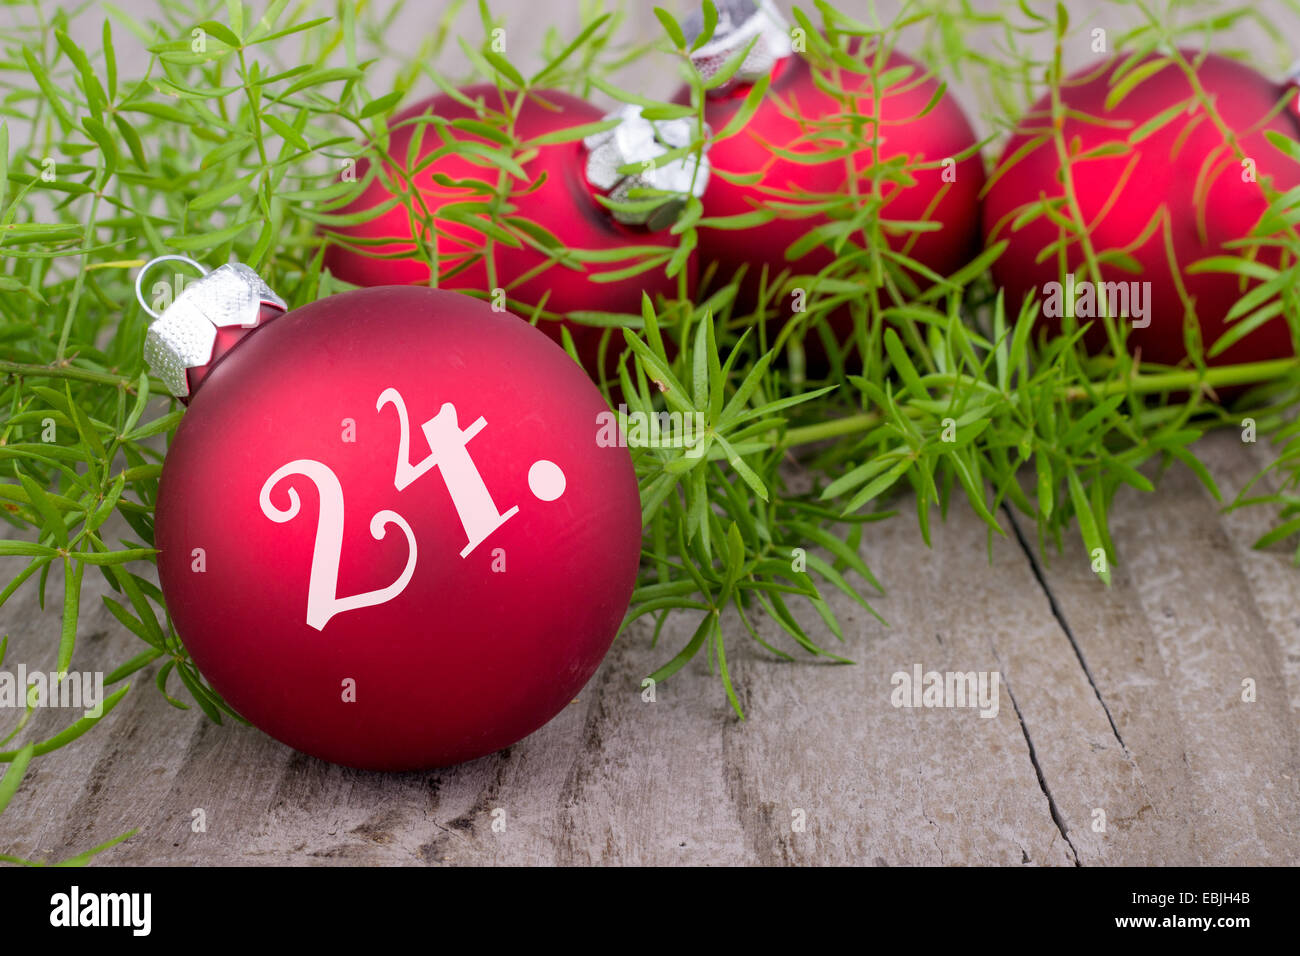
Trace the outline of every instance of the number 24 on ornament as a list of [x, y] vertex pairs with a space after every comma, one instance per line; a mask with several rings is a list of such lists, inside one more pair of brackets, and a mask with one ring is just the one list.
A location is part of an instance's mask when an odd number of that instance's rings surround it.
[[[386, 603], [401, 594], [413, 576], [417, 560], [417, 542], [409, 524], [399, 513], [387, 509], [376, 512], [370, 520], [370, 535], [377, 541], [384, 537], [390, 523], [400, 528], [407, 539], [408, 557], [400, 576], [386, 587], [344, 597], [336, 595], [345, 516], [344, 493], [332, 468], [314, 459], [296, 459], [278, 468], [265, 480], [258, 499], [264, 515], [279, 524], [292, 520], [300, 511], [300, 499], [293, 487], [288, 488], [289, 507], [281, 509], [271, 502], [271, 492], [285, 478], [296, 475], [308, 478], [316, 487], [320, 503], [307, 600], [306, 624], [320, 631], [338, 613]], [[397, 388], [388, 387], [377, 397], [376, 412], [392, 404], [399, 418], [400, 432], [393, 486], [401, 492], [435, 467], [440, 471], [468, 541], [459, 553], [463, 559], [520, 510], [516, 505], [500, 512], [468, 450], [468, 443], [487, 426], [482, 415], [462, 430], [453, 403], [444, 403], [438, 413], [420, 426], [431, 452], [417, 464], [410, 463], [410, 423], [404, 400]], [[528, 476], [529, 488], [539, 500], [554, 501], [564, 493], [565, 475], [558, 465], [542, 458], [531, 465]]]

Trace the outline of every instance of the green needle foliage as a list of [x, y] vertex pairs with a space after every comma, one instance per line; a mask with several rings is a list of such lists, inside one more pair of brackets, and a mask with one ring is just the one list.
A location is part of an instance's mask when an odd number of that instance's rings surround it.
[[[550, 89], [640, 105], [650, 119], [703, 118], [708, 90], [735, 74], [744, 50], [707, 83], [688, 67], [690, 48], [707, 42], [717, 17], [706, 0], [703, 34], [690, 43], [673, 12], [657, 8], [658, 35], [632, 36], [628, 3], [582, 0], [574, 33], [508, 24], [485, 2], [451, 1], [413, 55], [390, 45], [401, 3], [164, 0], [142, 21], [109, 3], [97, 8], [4, 0], [0, 72], [0, 516], [14, 529], [0, 547], [11, 573], [0, 592], [0, 606], [25, 585], [45, 604], [51, 568], [61, 573], [57, 668], [73, 667], [86, 572], [104, 576], [107, 609], [142, 644], [108, 676], [107, 716], [145, 668], [171, 704], [237, 719], [189, 660], [155, 580], [153, 510], [167, 442], [184, 412], [145, 371], [141, 348], [149, 317], [135, 300], [134, 274], [150, 257], [180, 252], [214, 266], [235, 258], [255, 268], [295, 308], [346, 287], [321, 269], [325, 241], [345, 242], [372, 256], [413, 255], [428, 264], [434, 284], [482, 261], [491, 288], [505, 287], [513, 309], [534, 323], [564, 319], [601, 327], [619, 374], [601, 384], [625, 431], [643, 496], [643, 570], [625, 623], [651, 617], [656, 643], [670, 614], [693, 616], [693, 636], [650, 676], [665, 680], [703, 650], [737, 713], [723, 614], [775, 655], [848, 660], [852, 648], [827, 596], [839, 591], [867, 613], [881, 585], [859, 554], [873, 522], [887, 519], [902, 488], [927, 543], [935, 511], [968, 506], [1000, 536], [1012, 511], [1035, 523], [1041, 547], [1081, 542], [1103, 582], [1117, 559], [1107, 517], [1121, 485], [1149, 492], [1161, 467], [1187, 465], [1219, 496], [1192, 446], [1208, 429], [1252, 416], [1281, 449], [1272, 468], [1234, 503], [1276, 507], [1280, 521], [1260, 547], [1300, 534], [1300, 429], [1290, 414], [1300, 396], [1300, 364], [1294, 359], [1210, 367], [1205, 360], [1268, 320], [1300, 328], [1299, 195], [1261, 183], [1269, 210], [1242, 249], [1188, 267], [1238, 275], [1244, 292], [1223, 342], [1189, 341], [1191, 358], [1177, 369], [1151, 366], [1128, 355], [1122, 323], [1103, 315], [1112, 348], [1091, 357], [1080, 348], [1081, 327], [1049, 340], [1036, 325], [1037, 304], [1005, 302], [986, 274], [1006, 245], [998, 242], [952, 276], [937, 276], [909, 255], [913, 239], [936, 224], [890, 219], [889, 193], [911, 184], [920, 163], [856, 162], [855, 153], [882, 145], [881, 102], [927, 77], [885, 66], [895, 47], [976, 95], [993, 151], [1045, 89], [1053, 106], [1036, 141], [1055, 147], [1066, 169], [1080, 161], [1060, 135], [1065, 49], [1086, 46], [1089, 22], [1072, 24], [1068, 10], [1010, 0], [994, 11], [947, 0], [911, 0], [887, 18], [872, 4], [801, 3], [793, 12], [820, 87], [845, 106], [828, 120], [806, 117], [759, 82], [730, 123], [666, 156], [698, 155], [743, 128], [765, 97], [800, 123], [800, 141], [774, 150], [790, 161], [843, 163], [847, 188], [825, 196], [770, 189], [752, 211], [720, 220], [689, 199], [667, 242], [626, 250], [571, 249], [521, 213], [536, 149], [601, 130], [599, 123], [529, 142], [514, 131], [520, 105]], [[1110, 3], [1130, 26], [1110, 41], [1129, 58], [1111, 94], [1118, 101], [1144, 77], [1137, 61], [1152, 52], [1195, 78], [1184, 49], [1210, 48], [1218, 32], [1259, 15], [1213, 2]], [[528, 276], [499, 275], [495, 258], [502, 247], [530, 247], [549, 269], [584, 269], [596, 283], [659, 271], [676, 280], [676, 295], [644, 300], [640, 314], [593, 312], [564, 316], [511, 295]], [[687, 265], [702, 226], [744, 232], [777, 217], [809, 220], [781, 271], [763, 273], [757, 309], [737, 308], [739, 280], [705, 271], [692, 297]], [[392, 155], [393, 115], [418, 97], [486, 81], [503, 94], [471, 120], [418, 117], [411, 149]], [[0, 812], [13, 798], [33, 760], [78, 738], [103, 717], [79, 719], [44, 741], [24, 741], [32, 701], [1, 742]], [[1066, 192], [1022, 213], [1056, 223], [1062, 238], [1045, 256], [1081, 251], [1089, 280], [1124, 251], [1095, 249], [1065, 175]], [[433, 149], [469, 159], [482, 174], [461, 183], [464, 201], [432, 208], [413, 184]], [[420, 240], [401, 253], [336, 232], [400, 206]], [[684, 102], [661, 102], [631, 87], [625, 72], [650, 57], [676, 67], [689, 92]], [[477, 230], [482, 241], [468, 258], [438, 251], [450, 225]], [[1190, 106], [1221, 128], [1213, 100], [1195, 85], [1193, 98], [1151, 122], [1170, 122]], [[831, 360], [825, 380], [808, 380], [804, 346], [813, 336]], [[362, 212], [342, 210], [377, 180], [392, 199]], [[846, 349], [828, 332], [827, 317], [848, 310], [854, 326]], [[1230, 413], [1212, 399], [1228, 386], [1254, 386]], [[873, 109], [864, 117], [852, 74], [869, 74]], [[804, 253], [831, 250], [829, 266], [800, 272]], [[542, 66], [530, 73], [516, 64], [523, 36]], [[1280, 265], [1264, 266], [1249, 250], [1279, 245]], [[1120, 147], [1131, 151], [1152, 128], [1122, 131]], [[807, 309], [783, 319], [792, 291], [806, 295]], [[1300, 144], [1278, 137], [1275, 148], [1300, 163]], [[763, 616], [785, 635], [774, 644], [759, 633]], [[445, 68], [451, 49], [470, 65], [467, 74]], [[1240, 148], [1224, 126], [1224, 160]], [[1015, 155], [991, 175], [1014, 175]], [[508, 28], [509, 54], [494, 42]]]

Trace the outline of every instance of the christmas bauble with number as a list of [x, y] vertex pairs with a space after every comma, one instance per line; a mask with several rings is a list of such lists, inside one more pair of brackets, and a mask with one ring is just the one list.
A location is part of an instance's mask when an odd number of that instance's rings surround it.
[[205, 362], [209, 330], [235, 313], [207, 290], [211, 276], [190, 287], [150, 330], [151, 363], [190, 403], [165, 460], [155, 515], [160, 582], [177, 631], [201, 672], [233, 708], [268, 734], [305, 753], [352, 767], [390, 770], [438, 767], [495, 752], [539, 728], [572, 701], [604, 656], [627, 608], [638, 564], [641, 506], [628, 450], [598, 439], [606, 406], [595, 386], [564, 352], [529, 323], [467, 296], [420, 287], [387, 287], [342, 293], [282, 314], [265, 299], [246, 313], [253, 327]]
[[[771, 83], [764, 99], [738, 133], [712, 143], [709, 156], [714, 174], [704, 200], [706, 217], [738, 216], [764, 209], [775, 210], [776, 219], [738, 231], [703, 227], [699, 233], [701, 269], [717, 262], [719, 280], [726, 283], [743, 265], [748, 267], [740, 299], [741, 309], [753, 309], [764, 265], [772, 282], [784, 268], [798, 275], [816, 274], [837, 260], [832, 235], [791, 259], [792, 248], [816, 228], [834, 225], [829, 214], [806, 207], [839, 201], [853, 191], [871, 201], [873, 175], [881, 177], [879, 218], [909, 225], [923, 221], [939, 227], [925, 231], [885, 230], [890, 247], [943, 276], [954, 272], [978, 252], [979, 196], [985, 177], [974, 132], [959, 105], [920, 64], [899, 52], [891, 52], [878, 72], [881, 89], [876, 91], [870, 74], [841, 69], [836, 81], [851, 98], [847, 104], [824, 87], [832, 79], [818, 75], [808, 58], [792, 49], [789, 26], [768, 2], [734, 0], [719, 5], [719, 21], [711, 40], [692, 55], [697, 68], [708, 78], [748, 43], [754, 44], [742, 67], [728, 82], [708, 94], [705, 116], [714, 133], [726, 130], [757, 81], [766, 75]], [[833, 314], [831, 327], [842, 340], [852, 328], [846, 308]], [[873, 124], [864, 123], [859, 134], [850, 133], [849, 116], [876, 118], [879, 143], [872, 145]], [[908, 176], [907, 183], [879, 170], [887, 165]], [[929, 282], [913, 271], [909, 277], [923, 287]], [[682, 89], [677, 101], [689, 102], [690, 90]], [[790, 296], [780, 304], [788, 315]], [[699, 17], [689, 29], [699, 31]], [[820, 152], [827, 158], [809, 162]]]
[[[613, 134], [574, 137], [570, 131], [603, 121], [607, 115], [591, 103], [557, 90], [533, 91], [521, 102], [509, 131], [500, 91], [493, 85], [476, 85], [421, 101], [392, 118], [388, 155], [405, 164], [414, 137], [421, 137], [410, 168], [413, 188], [435, 222], [430, 233], [399, 203], [360, 224], [328, 227], [332, 239], [323, 262], [333, 275], [355, 285], [430, 284], [430, 266], [415, 252], [415, 235], [433, 247], [439, 269], [435, 284], [441, 288], [476, 293], [531, 319], [535, 310], [543, 310], [539, 327], [559, 342], [561, 325], [567, 325], [584, 366], [595, 376], [603, 328], [565, 318], [581, 312], [641, 315], [642, 296], [676, 298], [679, 280], [662, 263], [633, 275], [618, 276], [655, 248], [672, 251], [679, 240], [663, 229], [673, 221], [675, 203], [633, 214], [614, 214], [597, 197], [626, 194], [627, 189], [650, 185], [673, 170], [651, 169], [645, 182], [614, 174], [607, 165], [597, 177], [591, 161], [634, 139], [636, 147], [616, 157], [619, 165], [652, 161], [671, 147], [656, 142], [637, 113], [629, 119], [643, 135], [616, 140]], [[522, 179], [497, 167], [482, 155], [482, 146], [512, 152], [484, 135], [485, 125], [525, 143], [547, 139], [523, 151]], [[392, 204], [395, 193], [375, 176], [357, 198], [333, 214], [350, 215]], [[502, 175], [509, 181], [509, 199], [495, 224], [485, 209], [492, 196], [481, 191], [483, 182], [494, 186]], [[626, 346], [617, 328], [607, 344], [605, 374], [613, 374], [613, 360]], [[693, 294], [697, 262], [694, 252], [686, 257], [684, 278], [687, 295]], [[356, 168], [363, 181], [371, 172], [364, 160]], [[707, 173], [690, 185], [699, 193], [707, 181]]]
[[[1053, 333], [1061, 328], [1069, 309], [1078, 325], [1091, 324], [1084, 341], [1094, 350], [1108, 343], [1099, 300], [1128, 332], [1127, 347], [1149, 362], [1174, 365], [1186, 359], [1185, 318], [1191, 309], [1210, 364], [1252, 361], [1291, 355], [1291, 337], [1285, 320], [1278, 314], [1215, 357], [1207, 353], [1226, 330], [1281, 308], [1276, 296], [1259, 301], [1245, 296], [1256, 283], [1217, 268], [1203, 272], [1195, 263], [1222, 255], [1255, 260], [1246, 273], [1279, 265], [1279, 249], [1249, 240], [1268, 207], [1268, 188], [1280, 194], [1300, 185], [1300, 167], [1267, 139], [1269, 131], [1296, 140], [1295, 91], [1271, 81], [1248, 66], [1217, 55], [1181, 51], [1218, 118], [1201, 105], [1184, 70], [1170, 58], [1153, 55], [1137, 62], [1124, 55], [1077, 72], [1063, 84], [1061, 137], [1070, 154], [1071, 199], [1065, 193], [1063, 168], [1052, 133], [1052, 104], [1047, 94], [1034, 105], [1006, 146], [985, 201], [983, 227], [987, 243], [1005, 239], [1010, 244], [993, 267], [994, 278], [1006, 290], [1009, 307], [1016, 308], [1031, 292], [1039, 299], [1043, 326]], [[1105, 287], [1095, 287], [1080, 232], [1085, 233]], [[1055, 220], [1062, 218], [1085, 228], [1065, 231]], [[1052, 217], [1033, 212], [1049, 203]]]

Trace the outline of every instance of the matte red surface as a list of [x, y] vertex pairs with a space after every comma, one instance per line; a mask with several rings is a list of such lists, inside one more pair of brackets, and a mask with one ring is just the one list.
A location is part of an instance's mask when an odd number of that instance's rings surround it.
[[[596, 201], [585, 177], [585, 148], [578, 141], [539, 147], [535, 158], [523, 165], [530, 182], [515, 182], [512, 197], [516, 212], [554, 234], [568, 249], [601, 251], [642, 246], [677, 246], [673, 236], [617, 223]], [[675, 298], [678, 280], [665, 277], [662, 267], [612, 282], [592, 282], [592, 275], [627, 268], [634, 260], [586, 265], [579, 270], [553, 264], [524, 280], [547, 261], [545, 256], [532, 249], [495, 244], [496, 287], [504, 288], [510, 300], [531, 308], [546, 299], [545, 310], [562, 316], [579, 310], [640, 314], [642, 291]], [[451, 276], [451, 272], [485, 247], [483, 234], [472, 226], [439, 218], [434, 238], [441, 264], [440, 288], [490, 294], [493, 287], [483, 259]], [[380, 259], [335, 243], [326, 250], [325, 265], [340, 279], [362, 286], [429, 283], [429, 270], [420, 258]], [[602, 120], [602, 110], [562, 91], [540, 91], [548, 106], [532, 97], [520, 108], [514, 132], [524, 139]], [[432, 178], [438, 173], [454, 179], [496, 180], [497, 170], [448, 153], [429, 164], [415, 176], [415, 182], [431, 212], [450, 202], [483, 201], [468, 188], [440, 185]], [[332, 228], [345, 236], [367, 239], [388, 238], [404, 240], [365, 249], [386, 254], [413, 249], [414, 227], [404, 207], [398, 206], [358, 226]], [[390, 125], [428, 113], [449, 119], [478, 119], [478, 113], [445, 94], [420, 102], [394, 117]], [[594, 372], [602, 329], [566, 321], [588, 372]], [[341, 213], [373, 208], [392, 197], [377, 179]], [[404, 158], [418, 125], [406, 125], [392, 131], [389, 155]], [[475, 85], [461, 91], [497, 111], [502, 108], [495, 86]], [[425, 156], [442, 145], [436, 126], [424, 125], [420, 155]], [[559, 342], [560, 322], [543, 319], [538, 326]], [[626, 346], [616, 329], [608, 347], [616, 357]], [[688, 291], [694, 293], [694, 256], [687, 272]], [[456, 131], [457, 139], [474, 140], [473, 134]], [[360, 163], [357, 176], [364, 176], [367, 165]]]
[[[626, 449], [596, 446], [597, 414], [606, 407], [594, 386], [562, 351], [528, 323], [464, 296], [410, 286], [342, 293], [285, 314], [249, 335], [214, 366], [195, 394], [166, 458], [157, 507], [156, 533], [161, 581], [175, 625], [203, 674], [233, 707], [270, 735], [306, 753], [349, 766], [379, 769], [423, 768], [455, 763], [496, 751], [534, 731], [570, 702], [606, 653], [630, 599], [640, 552], [640, 508], [634, 472]], [[274, 487], [271, 501], [286, 508], [290, 486], [301, 498], [301, 511], [285, 524], [270, 520], [258, 504], [262, 484], [277, 468], [303, 457], [332, 467], [342, 486], [346, 510], [337, 592], [341, 597], [384, 587], [398, 578], [408, 558], [405, 537], [395, 526], [379, 541], [369, 535], [370, 516], [389, 508], [407, 519], [417, 540], [417, 566], [407, 589], [386, 604], [341, 612], [319, 631], [306, 624], [307, 593], [319, 508], [315, 485], [304, 477], [285, 478]], [[392, 406], [376, 412], [376, 398], [388, 387], [398, 388], [410, 413], [412, 462], [430, 453], [419, 426], [450, 402], [463, 429], [481, 415], [488, 423], [467, 445], [499, 511], [521, 510], [464, 559], [465, 535], [438, 467], [399, 492], [393, 487], [400, 425]], [[539, 458], [561, 466], [568, 486], [556, 501], [541, 501], [529, 491], [527, 470]], [[356, 702], [343, 702], [343, 680], [356, 681]], [[206, 572], [191, 570], [195, 548], [205, 551]], [[356, 442], [344, 442], [344, 419], [355, 420]], [[505, 572], [491, 570], [497, 548], [504, 554]]]
[[[763, 174], [754, 185], [729, 183], [721, 176], [713, 176], [704, 200], [706, 217], [741, 215], [774, 200], [815, 202], [827, 194], [842, 194], [851, 187], [844, 158], [809, 164], [775, 156], [772, 147], [814, 154], [825, 147], [807, 138], [806, 122], [828, 122], [844, 110], [840, 101], [818, 87], [808, 62], [796, 54], [777, 66], [767, 97], [740, 134], [715, 143], [708, 155], [715, 170], [736, 175]], [[943, 183], [941, 168], [910, 170], [915, 185], [884, 184], [883, 219], [898, 221], [928, 220], [942, 224], [941, 230], [897, 236], [890, 245], [939, 273], [949, 275], [977, 252], [979, 213], [977, 199], [985, 178], [978, 154], [956, 163], [956, 182]], [[864, 142], [853, 161], [860, 187], [871, 187], [863, 171], [901, 157], [912, 163], [934, 162], [961, 154], [977, 142], [973, 131], [956, 101], [946, 95], [928, 113], [924, 112], [939, 88], [934, 77], [918, 82], [925, 69], [905, 55], [894, 51], [884, 69], [913, 66], [913, 72], [881, 93], [881, 150], [873, 157], [870, 142]], [[832, 263], [834, 254], [820, 246], [793, 263], [786, 259], [786, 249], [827, 218], [820, 216], [778, 219], [744, 231], [700, 229], [700, 267], [716, 261], [724, 283], [744, 264], [750, 265], [739, 306], [744, 310], [753, 309], [763, 264], [772, 277], [786, 267], [799, 274], [814, 273]], [[715, 131], [721, 130], [741, 106], [748, 88], [742, 85], [724, 97], [707, 101], [707, 121]], [[854, 105], [861, 116], [873, 116], [874, 104], [870, 76], [842, 72], [840, 81], [858, 95]], [[831, 323], [841, 337], [850, 330], [849, 316], [842, 309]], [[686, 101], [690, 95], [683, 89], [677, 101]]]
[[[1131, 329], [1126, 343], [1146, 360], [1173, 365], [1185, 359], [1184, 309], [1161, 229], [1135, 247], [1156, 212], [1167, 211], [1170, 237], [1183, 284], [1194, 301], [1203, 343], [1207, 350], [1228, 327], [1224, 318], [1245, 289], [1232, 274], [1187, 273], [1189, 264], [1212, 255], [1246, 255], [1225, 245], [1247, 237], [1267, 206], [1259, 184], [1242, 180], [1242, 166], [1204, 110], [1198, 107], [1192, 115], [1182, 114], [1125, 154], [1072, 163], [1074, 188], [1096, 252], [1125, 249], [1143, 268], [1140, 276], [1110, 263], [1101, 267], [1103, 281], [1151, 281], [1150, 326]], [[1059, 228], [1042, 217], [1013, 231], [1010, 223], [1027, 203], [1062, 195], [1061, 168], [1051, 140], [1020, 157], [1010, 172], [993, 183], [984, 203], [983, 227], [987, 242], [1009, 238], [1010, 245], [992, 269], [996, 281], [1006, 289], [1008, 306], [1015, 309], [1031, 291], [1043, 299], [1045, 283], [1060, 280], [1055, 254], [1036, 262], [1044, 249], [1059, 239]], [[1264, 130], [1274, 130], [1294, 139], [1300, 131], [1287, 110], [1266, 121], [1287, 91], [1247, 66], [1213, 54], [1198, 68], [1199, 81], [1247, 155], [1255, 161], [1257, 179], [1272, 178], [1274, 188], [1282, 192], [1300, 184], [1300, 168], [1266, 140]], [[1170, 64], [1139, 84], [1111, 111], [1105, 103], [1116, 61], [1093, 66], [1070, 77], [1062, 94], [1066, 109], [1104, 120], [1104, 124], [1069, 116], [1064, 121], [1063, 135], [1077, 153], [1085, 153], [1111, 141], [1125, 143], [1137, 127], [1193, 94], [1188, 80], [1179, 67]], [[1293, 353], [1286, 323], [1279, 315], [1210, 362], [1214, 365], [1282, 357]], [[1050, 124], [1050, 100], [1046, 96], [1035, 105], [1003, 154], [1011, 156]], [[1212, 177], [1204, 204], [1204, 236], [1197, 224], [1196, 184], [1203, 171]], [[1098, 350], [1107, 342], [1103, 324], [1097, 318], [1084, 341]], [[1068, 270], [1082, 273], [1083, 253], [1076, 242], [1068, 252]], [[1257, 260], [1276, 266], [1278, 251], [1264, 247]], [[1059, 329], [1059, 319], [1040, 318], [1048, 329]], [[1184, 50], [1190, 61], [1198, 54]]]

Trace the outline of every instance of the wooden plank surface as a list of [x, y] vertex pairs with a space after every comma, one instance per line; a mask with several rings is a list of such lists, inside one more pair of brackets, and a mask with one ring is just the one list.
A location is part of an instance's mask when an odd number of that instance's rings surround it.
[[[985, 526], [959, 506], [926, 550], [908, 513], [871, 526], [862, 552], [889, 591], [874, 603], [889, 627], [849, 602], [832, 599], [846, 624], [848, 666], [802, 659], [784, 663], [752, 643], [737, 620], [727, 621], [728, 654], [749, 719], [738, 721], [702, 658], [643, 699], [639, 680], [689, 637], [690, 618], [675, 619], [652, 651], [646, 627], [625, 634], [580, 697], [548, 726], [503, 753], [443, 771], [390, 775], [347, 770], [298, 755], [249, 727], [216, 725], [166, 704], [143, 672], [119, 709], [79, 742], [37, 761], [0, 824], [0, 853], [60, 859], [135, 827], [136, 836], [98, 859], [104, 864], [787, 863], [1091, 865], [1097, 864], [1294, 862], [1299, 857], [1300, 580], [1285, 551], [1249, 551], [1267, 516], [1250, 511], [1225, 515], [1195, 479], [1179, 466], [1164, 476], [1156, 495], [1121, 494], [1113, 515], [1119, 563], [1109, 591], [1094, 577], [1078, 548], [1049, 561], [1025, 548], [1008, 520], [989, 557]], [[1002, 680], [995, 718], [969, 709], [904, 709], [891, 705], [892, 675], [918, 664], [935, 671], [999, 671]], [[59, 610], [40, 611], [30, 587], [0, 610], [0, 631], [11, 635], [9, 666], [50, 667]], [[132, 651], [132, 639], [101, 609], [81, 621], [78, 668], [110, 667]], [[1227, 431], [1199, 445], [1226, 493], [1233, 493], [1266, 458]], [[42, 710], [33, 733], [51, 732], [63, 716]], [[1255, 679], [1257, 702], [1241, 701], [1241, 681]], [[762, 636], [779, 645], [783, 636], [768, 622]], [[194, 833], [195, 810], [202, 810], [207, 831]], [[494, 811], [504, 811], [505, 832], [493, 830]]]
[[[1294, 863], [1300, 856], [1300, 800], [1297, 787], [1297, 731], [1294, 664], [1300, 657], [1298, 630], [1300, 582], [1287, 548], [1255, 553], [1249, 546], [1268, 526], [1268, 510], [1235, 512], [1221, 517], [1216, 504], [1188, 471], [1178, 468], [1166, 475], [1156, 495], [1123, 494], [1116, 509], [1114, 531], [1121, 562], [1109, 591], [1098, 588], [1083, 558], [1055, 562], [1042, 573], [1128, 752], [1143, 774], [1144, 804], [1124, 816], [1125, 828], [1109, 838], [1116, 844], [1159, 834], [1153, 862], [1196, 864]], [[1222, 432], [1200, 443], [1202, 451], [1227, 500], [1267, 462], [1266, 454], [1243, 444], [1234, 432]], [[1241, 699], [1244, 679], [1255, 680], [1258, 698], [1251, 704]], [[1066, 766], [1074, 757], [1063, 748], [1058, 760]], [[1283, 664], [1292, 662], [1289, 686]]]

